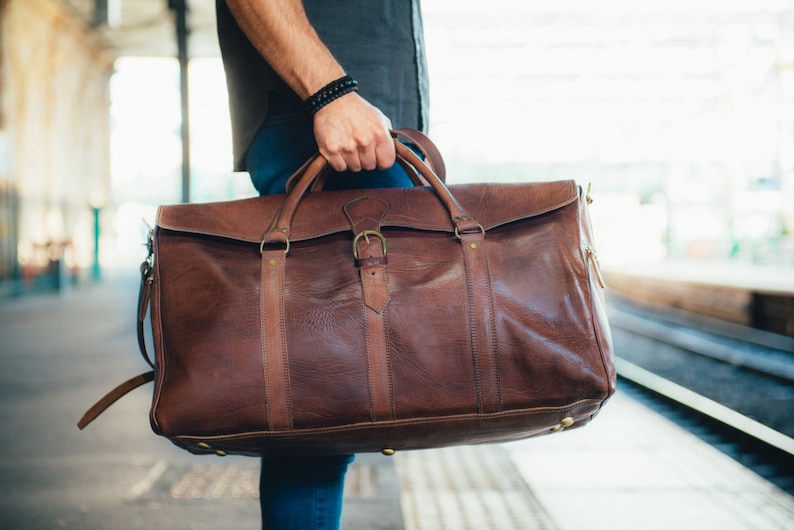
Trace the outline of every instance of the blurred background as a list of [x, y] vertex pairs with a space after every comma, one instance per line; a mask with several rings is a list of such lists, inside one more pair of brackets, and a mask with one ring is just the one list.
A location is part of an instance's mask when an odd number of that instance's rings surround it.
[[[431, 135], [446, 158], [450, 182], [575, 179], [582, 185], [592, 184], [592, 213], [602, 266], [615, 268], [675, 262], [706, 264], [709, 275], [738, 265], [744, 279], [794, 278], [794, 185], [794, 0], [605, 0], [598, 2], [423, 0], [431, 86]], [[231, 146], [224, 78], [215, 36], [213, 0], [188, 0], [184, 31], [179, 31], [182, 0], [0, 0], [0, 297], [65, 288], [98, 279], [116, 270], [134, 271], [144, 254], [142, 244], [158, 204], [186, 201], [215, 201], [254, 195], [246, 174], [232, 173]], [[182, 98], [187, 98], [188, 120], [183, 120]]]

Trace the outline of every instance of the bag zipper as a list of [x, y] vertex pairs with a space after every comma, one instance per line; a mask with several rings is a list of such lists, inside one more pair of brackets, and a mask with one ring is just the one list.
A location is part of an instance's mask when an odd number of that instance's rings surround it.
[[599, 285], [602, 288], [606, 288], [605, 283], [602, 275], [600, 269], [598, 258], [595, 249], [587, 245], [584, 250], [587, 256], [588, 260], [592, 263], [594, 272]]

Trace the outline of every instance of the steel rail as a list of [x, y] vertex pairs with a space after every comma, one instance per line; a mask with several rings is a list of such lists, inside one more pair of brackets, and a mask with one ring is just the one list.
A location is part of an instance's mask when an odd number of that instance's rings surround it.
[[790, 456], [794, 456], [794, 439], [759, 422], [721, 404], [640, 367], [626, 360], [616, 356], [615, 362], [618, 375], [623, 378], [698, 413], [711, 418], [743, 434], [785, 453]]

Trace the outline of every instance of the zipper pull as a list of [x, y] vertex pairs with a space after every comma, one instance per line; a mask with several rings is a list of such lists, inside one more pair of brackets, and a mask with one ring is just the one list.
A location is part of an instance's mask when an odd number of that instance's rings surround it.
[[585, 246], [585, 252], [589, 261], [592, 262], [596, 278], [598, 283], [601, 288], [606, 288], [605, 283], [603, 277], [601, 273], [597, 255], [596, 251], [591, 246]]

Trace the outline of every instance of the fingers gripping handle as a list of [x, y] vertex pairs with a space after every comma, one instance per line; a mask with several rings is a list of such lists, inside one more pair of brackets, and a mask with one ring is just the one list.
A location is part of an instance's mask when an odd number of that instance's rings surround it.
[[[419, 130], [408, 128], [391, 130], [392, 137], [397, 140], [403, 140], [422, 155], [422, 159], [441, 180], [445, 182], [446, 170], [443, 157], [437, 147], [429, 137]], [[427, 182], [413, 169], [405, 162], [398, 159], [398, 163], [402, 166], [415, 186], [428, 186]], [[286, 181], [286, 192], [290, 193], [303, 173], [305, 167], [311, 162], [311, 158]], [[326, 168], [311, 185], [311, 191], [322, 191], [330, 169]]]

